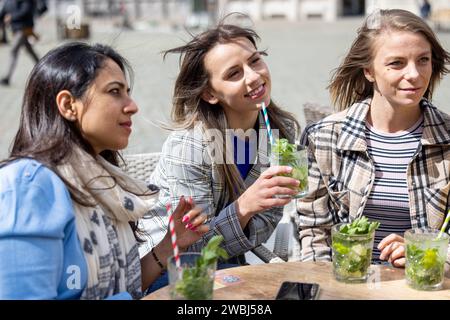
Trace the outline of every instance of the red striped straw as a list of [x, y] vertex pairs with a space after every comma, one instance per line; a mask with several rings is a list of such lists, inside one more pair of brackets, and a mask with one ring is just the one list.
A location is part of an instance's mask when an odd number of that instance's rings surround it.
[[166, 206], [167, 212], [169, 215], [169, 229], [171, 234], [171, 238], [172, 246], [174, 254], [175, 262], [177, 269], [181, 268], [180, 267], [180, 262], [179, 249], [177, 243], [175, 228], [174, 222], [173, 213], [171, 210], [171, 205], [169, 202]]

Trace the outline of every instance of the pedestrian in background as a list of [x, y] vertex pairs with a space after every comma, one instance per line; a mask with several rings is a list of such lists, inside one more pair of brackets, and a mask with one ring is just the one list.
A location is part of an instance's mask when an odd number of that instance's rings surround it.
[[2, 17], [5, 24], [10, 24], [13, 34], [11, 53], [8, 71], [4, 77], [0, 80], [1, 85], [9, 86], [12, 75], [16, 67], [20, 48], [24, 47], [36, 64], [39, 59], [31, 44], [28, 39], [29, 36], [34, 36], [33, 27], [34, 27], [35, 5], [35, 0], [6, 0], [1, 12], [0, 13], [0, 17]]
[[431, 11], [431, 5], [429, 1], [427, 0], [423, 0], [423, 2], [420, 8], [420, 13], [422, 18], [424, 19], [428, 19], [430, 15]]
[[[6, 44], [8, 43], [7, 36], [6, 25], [4, 21], [4, 15], [2, 14], [0, 14], [0, 30], [1, 34], [0, 39], [0, 43]], [[0, 13], [3, 13], [3, 8], [5, 4], [5, 1], [1, 0], [0, 1]]]

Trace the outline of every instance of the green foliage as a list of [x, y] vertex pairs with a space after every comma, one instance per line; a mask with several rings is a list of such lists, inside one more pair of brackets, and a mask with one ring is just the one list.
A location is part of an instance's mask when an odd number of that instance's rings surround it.
[[182, 279], [177, 282], [175, 286], [175, 291], [186, 299], [191, 300], [204, 300], [211, 299], [213, 283], [214, 281], [213, 275], [211, 275], [211, 266], [215, 266], [219, 258], [226, 259], [228, 258], [227, 252], [219, 246], [223, 240], [223, 236], [213, 236], [205, 247], [201, 250], [201, 256], [196, 261], [196, 265], [193, 267], [183, 269]]
[[302, 191], [306, 191], [308, 184], [308, 168], [307, 164], [302, 164], [298, 163], [298, 159], [296, 155], [297, 151], [297, 145], [289, 143], [289, 140], [282, 138], [284, 139], [277, 139], [275, 143], [272, 147], [272, 155], [278, 159], [278, 164], [292, 167], [292, 172], [289, 174], [283, 174], [283, 176], [288, 176], [293, 178], [301, 182], [297, 188], [298, 192]]
[[344, 255], [350, 252], [350, 249], [346, 246], [339, 242], [335, 242], [334, 244], [333, 242], [333, 247], [336, 252], [342, 255]]
[[[341, 280], [349, 280], [362, 278], [366, 275], [368, 267], [370, 266], [372, 255], [372, 236], [370, 236], [379, 226], [379, 222], [369, 222], [366, 217], [362, 217], [354, 220], [352, 223], [341, 226], [339, 232], [334, 234], [332, 238], [333, 260], [334, 271]], [[351, 236], [362, 236], [357, 238]]]
[[297, 187], [299, 192], [307, 189], [308, 183], [308, 167], [306, 166], [293, 166], [293, 171], [292, 169], [291, 177], [299, 181], [299, 186]]
[[369, 234], [376, 230], [379, 227], [380, 223], [378, 222], [369, 222], [369, 220], [364, 216], [361, 217], [356, 219], [351, 223], [349, 224], [345, 224], [339, 229], [340, 233], [350, 235], [360, 235]]
[[220, 258], [224, 259], [228, 259], [228, 255], [226, 251], [222, 248], [221, 249], [220, 245], [223, 240], [223, 236], [219, 235], [216, 235], [211, 238], [206, 246], [202, 249], [201, 253], [202, 255], [200, 259], [197, 262], [202, 265], [209, 265], [215, 263]]
[[407, 244], [406, 253], [407, 264], [405, 272], [407, 277], [412, 284], [419, 289], [435, 285], [440, 283], [442, 279], [445, 261], [439, 254], [438, 248], [432, 248], [422, 249], [413, 244]]
[[290, 163], [295, 163], [296, 161], [295, 155], [296, 149], [296, 145], [294, 144], [290, 144], [288, 140], [283, 138], [284, 139], [277, 139], [275, 143], [272, 147], [272, 153], [276, 155], [279, 159], [280, 164], [287, 165]]
[[372, 253], [372, 240], [361, 241], [363, 240], [355, 241], [346, 241], [337, 237], [333, 237], [333, 264], [335, 273], [338, 274], [339, 278], [343, 280], [348, 280], [360, 278], [366, 275], [368, 267], [370, 266]]

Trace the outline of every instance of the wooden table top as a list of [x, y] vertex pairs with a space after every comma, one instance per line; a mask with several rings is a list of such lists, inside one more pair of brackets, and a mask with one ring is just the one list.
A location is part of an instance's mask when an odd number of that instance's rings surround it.
[[[214, 300], [274, 300], [282, 282], [286, 281], [299, 282], [314, 282], [320, 285], [319, 299], [327, 300], [332, 299], [376, 299], [380, 300], [391, 299], [439, 299], [450, 300], [450, 278], [445, 278], [443, 289], [436, 291], [419, 291], [409, 287], [404, 278], [404, 270], [380, 265], [372, 265], [367, 283], [348, 284], [336, 281], [332, 272], [332, 266], [330, 262], [288, 262], [286, 263], [261, 264], [218, 270], [216, 274], [216, 283], [214, 294]], [[164, 287], [143, 298], [154, 300], [169, 299], [168, 287]], [[227, 283], [224, 278], [238, 280], [234, 283]]]

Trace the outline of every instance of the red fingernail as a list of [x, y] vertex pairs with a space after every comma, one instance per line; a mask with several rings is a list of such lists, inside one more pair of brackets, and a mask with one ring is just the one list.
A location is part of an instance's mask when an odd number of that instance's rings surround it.
[[188, 215], [184, 215], [186, 216], [183, 216], [182, 222], [184, 223], [190, 220], [190, 217]]
[[185, 226], [187, 227], [185, 228], [192, 229], [193, 225], [190, 223], [189, 223]]

